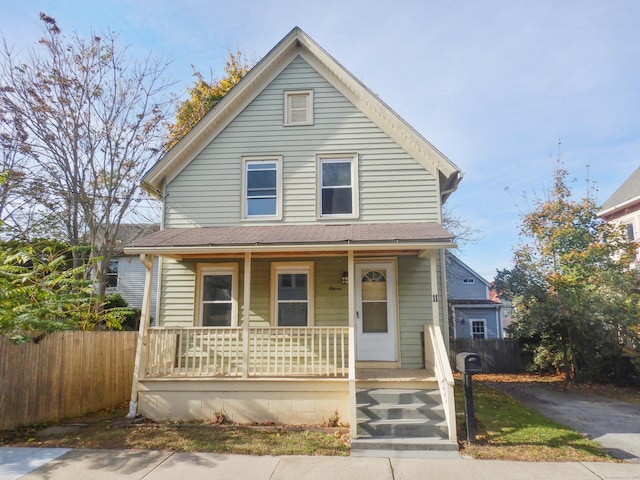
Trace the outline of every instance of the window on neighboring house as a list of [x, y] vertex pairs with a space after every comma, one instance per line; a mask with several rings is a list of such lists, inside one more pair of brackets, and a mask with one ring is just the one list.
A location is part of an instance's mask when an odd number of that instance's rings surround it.
[[274, 320], [275, 326], [288, 326], [293, 327], [308, 326], [313, 324], [313, 262], [305, 262], [301, 263], [272, 263], [272, 286], [275, 290], [272, 295]]
[[281, 157], [270, 157], [266, 158], [243, 158], [243, 165], [244, 171], [243, 182], [244, 218], [268, 218], [272, 219], [281, 217], [280, 199], [281, 185]]
[[631, 241], [635, 240], [634, 229], [633, 223], [628, 223], [630, 224], [626, 224], [626, 228], [627, 238], [630, 242]]
[[118, 284], [118, 272], [119, 260], [110, 260], [107, 269], [106, 280], [106, 284], [107, 288], [117, 288]]
[[473, 284], [475, 283], [475, 279], [473, 278], [463, 278], [462, 283], [465, 284]]
[[285, 100], [284, 125], [286, 126], [305, 125], [313, 125], [313, 90], [302, 90], [300, 91], [285, 91]]
[[237, 265], [204, 266], [199, 266], [200, 274], [200, 325], [210, 327], [217, 327], [232, 326], [237, 324], [237, 299], [236, 295], [237, 287]]
[[486, 338], [485, 320], [471, 320], [471, 335], [473, 339], [479, 338], [483, 339]]
[[349, 217], [357, 216], [357, 168], [355, 155], [337, 155], [332, 156], [318, 156], [319, 182], [319, 216], [326, 217], [344, 216]]

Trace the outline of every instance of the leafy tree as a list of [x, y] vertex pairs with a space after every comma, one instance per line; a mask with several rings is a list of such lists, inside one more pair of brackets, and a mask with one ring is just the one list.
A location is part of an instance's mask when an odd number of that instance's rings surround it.
[[[29, 164], [29, 176], [40, 189], [35, 190], [39, 213], [48, 220], [49, 235], [64, 239], [72, 246], [89, 245], [94, 263], [93, 271], [100, 282], [99, 296], [104, 296], [107, 266], [112, 254], [120, 223], [137, 200], [139, 178], [151, 162], [159, 157], [162, 146], [166, 113], [172, 102], [163, 95], [169, 86], [161, 79], [168, 63], [160, 59], [148, 58], [140, 62], [127, 59], [126, 48], [118, 48], [116, 34], [92, 35], [87, 40], [74, 33], [68, 40], [53, 18], [41, 13], [44, 33], [37, 48], [30, 50], [26, 59], [20, 58], [5, 45], [0, 66], [0, 110], [6, 131], [19, 133], [17, 145], [8, 145], [9, 150]], [[77, 249], [72, 248], [74, 267], [79, 268], [84, 260]], [[15, 174], [24, 169], [10, 168]]]
[[627, 239], [622, 228], [604, 222], [596, 216], [597, 206], [589, 195], [578, 200], [573, 199], [566, 180], [568, 173], [559, 164], [555, 171], [553, 188], [547, 199], [536, 201], [533, 211], [522, 216], [520, 244], [515, 251], [513, 268], [499, 271], [495, 281], [497, 292], [514, 303], [515, 319], [511, 334], [522, 341], [527, 349], [534, 353], [534, 362], [540, 368], [554, 368], [564, 370], [566, 379], [622, 383], [640, 379], [633, 363], [636, 355], [639, 338], [637, 328], [640, 318], [639, 297], [636, 285], [636, 275], [632, 267], [637, 244]]
[[90, 330], [99, 327], [120, 329], [125, 313], [120, 309], [103, 309], [99, 299], [95, 294], [93, 282], [85, 279], [84, 271], [90, 266], [84, 263], [77, 267], [73, 267], [73, 255], [68, 246], [56, 241], [37, 241], [27, 244], [12, 242], [3, 244], [0, 248], [0, 333], [9, 335], [14, 344], [29, 341], [37, 341], [48, 332], [72, 329]]
[[224, 69], [226, 76], [220, 79], [205, 80], [202, 74], [192, 66], [195, 79], [194, 85], [188, 89], [189, 99], [178, 102], [175, 123], [168, 125], [168, 136], [164, 149], [169, 150], [201, 120], [241, 79], [253, 66], [248, 62], [241, 51], [234, 53], [229, 53]]

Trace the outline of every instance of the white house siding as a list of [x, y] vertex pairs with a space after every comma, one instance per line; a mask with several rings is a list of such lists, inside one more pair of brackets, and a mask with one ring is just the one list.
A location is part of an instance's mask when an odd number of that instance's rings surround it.
[[[127, 302], [132, 307], [137, 308], [141, 308], [142, 304], [146, 275], [146, 269], [142, 264], [137, 256], [123, 256], [114, 258], [118, 263], [118, 276], [117, 287], [108, 289], [107, 293], [119, 293]], [[150, 314], [153, 320], [156, 316], [157, 290], [157, 276], [153, 277], [151, 310]], [[158, 271], [158, 259], [154, 259], [154, 271]]]
[[[283, 223], [310, 223], [316, 221], [316, 154], [324, 152], [354, 152], [358, 154], [359, 170], [359, 197], [360, 215], [357, 221], [368, 222], [411, 221], [437, 221], [439, 217], [439, 200], [437, 180], [362, 113], [346, 98], [300, 57], [296, 57], [215, 139], [174, 179], [168, 184], [165, 202], [165, 228], [182, 227], [204, 227], [246, 223], [241, 221], [241, 157], [248, 155], [283, 155]], [[291, 89], [314, 89], [314, 125], [283, 127], [283, 91]]]

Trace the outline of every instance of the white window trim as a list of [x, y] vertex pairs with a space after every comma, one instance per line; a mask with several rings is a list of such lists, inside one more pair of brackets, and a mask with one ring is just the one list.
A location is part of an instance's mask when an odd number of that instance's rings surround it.
[[[314, 305], [315, 290], [314, 283], [314, 261], [306, 262], [271, 262], [270, 289], [270, 297], [271, 325], [278, 326], [277, 291], [278, 284], [277, 279], [277, 275], [282, 273], [307, 274], [307, 286], [308, 318], [307, 327], [314, 326], [315, 322], [314, 314], [315, 310]], [[299, 328], [297, 327], [282, 327], [285, 328]]]
[[[284, 108], [283, 117], [284, 115], [283, 124], [285, 126], [289, 126], [314, 125], [314, 109], [313, 90], [286, 90], [284, 93]], [[307, 103], [306, 107], [307, 113], [307, 118], [302, 122], [294, 122], [290, 120], [291, 115], [289, 107], [290, 105], [288, 98], [295, 95], [307, 95]]]
[[[358, 166], [358, 154], [353, 152], [346, 152], [344, 153], [328, 153], [316, 154], [316, 217], [318, 220], [323, 219], [331, 219], [333, 220], [342, 218], [349, 219], [359, 218], [359, 205]], [[322, 165], [324, 161], [339, 161], [342, 160], [351, 160], [352, 213], [348, 214], [322, 214]]]
[[478, 337], [474, 337], [474, 333], [473, 328], [474, 322], [479, 323], [477, 322], [481, 322], [483, 325], [484, 337], [482, 338], [486, 339], [487, 337], [487, 330], [486, 319], [476, 318], [470, 318], [469, 321], [469, 325], [471, 337], [469, 338], [473, 339]]
[[465, 277], [467, 278], [463, 278], [462, 281], [463, 284], [468, 285], [475, 284], [475, 279], [471, 277]]
[[195, 304], [194, 315], [195, 313], [194, 326], [203, 326], [203, 318], [202, 299], [203, 277], [206, 275], [217, 275], [232, 274], [232, 295], [231, 326], [238, 326], [238, 276], [239, 268], [237, 263], [223, 263], [215, 264], [201, 263], [196, 266], [197, 279]]
[[[274, 220], [281, 220], [282, 218], [282, 156], [244, 156], [241, 158], [242, 168], [241, 197], [241, 221], [247, 221]], [[248, 216], [247, 189], [247, 164], [256, 162], [276, 162], [276, 213], [273, 215], [259, 215]]]

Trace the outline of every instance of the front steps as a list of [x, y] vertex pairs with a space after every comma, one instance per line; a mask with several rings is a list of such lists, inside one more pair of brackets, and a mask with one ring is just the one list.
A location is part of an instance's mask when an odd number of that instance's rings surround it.
[[435, 457], [444, 458], [459, 458], [457, 442], [453, 442], [448, 439], [448, 429], [438, 387], [422, 385], [418, 388], [411, 388], [407, 385], [381, 382], [377, 384], [366, 383], [357, 387], [356, 395], [357, 409], [357, 438], [351, 440], [351, 456]]

